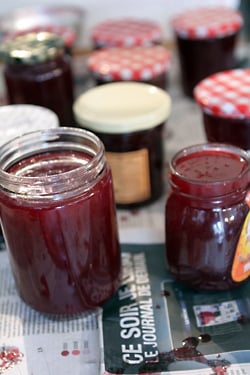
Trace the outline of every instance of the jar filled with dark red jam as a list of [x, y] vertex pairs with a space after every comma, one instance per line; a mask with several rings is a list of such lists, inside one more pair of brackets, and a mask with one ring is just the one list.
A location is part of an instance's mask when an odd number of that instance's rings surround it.
[[164, 161], [165, 154], [164, 143], [165, 127], [170, 113], [171, 101], [166, 91], [150, 84], [135, 82], [113, 82], [91, 88], [77, 98], [74, 104], [75, 121], [78, 126], [91, 130], [102, 140], [105, 146], [106, 156], [111, 166], [114, 183], [115, 200], [118, 207], [127, 209], [142, 206], [153, 202], [161, 196], [164, 190]]
[[233, 69], [236, 67], [235, 48], [237, 44], [238, 36], [243, 23], [243, 18], [240, 12], [234, 9], [220, 6], [216, 7], [206, 7], [191, 9], [185, 11], [177, 15], [172, 21], [172, 25], [176, 41], [176, 45], [179, 57], [180, 71], [183, 93], [189, 97], [193, 97], [193, 90], [196, 84], [206, 77], [217, 72], [229, 69]]
[[87, 64], [88, 69], [95, 82], [97, 85], [107, 83], [121, 81], [135, 81], [142, 82], [154, 85], [163, 89], [166, 89], [168, 84], [168, 76], [171, 59], [170, 53], [164, 46], [152, 46], [117, 47], [99, 49], [91, 53], [88, 59]]
[[108, 19], [95, 25], [90, 32], [90, 36], [92, 43], [94, 49], [109, 47], [121, 47], [144, 46], [158, 44], [162, 43], [163, 39], [163, 33], [160, 25], [155, 22], [151, 20], [127, 17], [127, 18]]
[[169, 180], [171, 189], [167, 198], [165, 215], [166, 221], [166, 246], [167, 266], [174, 279], [192, 288], [202, 290], [224, 290], [236, 287], [245, 281], [250, 276], [250, 241], [249, 237], [250, 219], [249, 207], [246, 199], [250, 178], [250, 161], [247, 152], [234, 146], [217, 143], [208, 143], [188, 147], [177, 152], [171, 161]]
[[17, 289], [22, 299], [35, 310], [50, 314], [74, 314], [96, 309], [111, 297], [118, 287], [120, 280], [120, 255], [111, 172], [105, 157], [103, 144], [94, 134], [80, 129], [65, 127], [56, 128], [27, 133], [3, 145], [0, 150], [0, 212], [1, 224]]
[[208, 77], [200, 82], [194, 89], [194, 97], [196, 101], [201, 108], [205, 133], [208, 141], [213, 142], [221, 142], [235, 145], [246, 150], [250, 151], [250, 69], [235, 69], [217, 73]]
[[73, 120], [72, 104], [74, 99], [73, 88], [73, 81], [71, 65], [71, 57], [65, 53], [64, 39], [56, 34], [45, 32], [25, 34], [9, 40], [2, 44], [0, 51], [1, 56], [5, 63], [4, 72], [4, 78], [6, 86], [8, 104], [32, 104], [49, 108], [57, 114], [61, 126], [66, 125], [71, 125]]

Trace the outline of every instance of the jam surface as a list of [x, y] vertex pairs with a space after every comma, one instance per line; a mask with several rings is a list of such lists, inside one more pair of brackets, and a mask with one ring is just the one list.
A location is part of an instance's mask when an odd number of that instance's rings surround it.
[[[43, 312], [55, 314], [68, 314], [79, 313], [99, 306], [107, 300], [115, 291], [119, 284], [120, 276], [120, 251], [118, 241], [110, 169], [105, 169], [97, 179], [96, 183], [91, 185], [89, 190], [65, 198], [60, 197], [55, 200], [33, 200], [7, 195], [3, 190], [0, 194], [0, 203], [2, 226], [9, 253], [17, 287], [21, 296], [25, 302], [35, 309]], [[83, 154], [76, 155], [71, 153], [63, 152], [63, 154], [43, 154], [31, 157], [11, 167], [8, 172], [18, 175], [34, 177], [60, 174], [85, 164], [87, 159]]]
[[244, 159], [229, 153], [221, 152], [213, 152], [209, 150], [207, 151], [203, 150], [186, 156], [179, 159], [176, 164], [176, 169], [177, 173], [186, 178], [203, 182], [212, 182], [221, 181], [225, 180], [232, 179], [238, 176], [246, 169], [248, 164]]
[[[231, 277], [232, 266], [236, 249], [249, 208], [245, 201], [246, 189], [239, 176], [248, 166], [247, 160], [223, 152], [216, 155], [208, 152], [200, 151], [176, 160], [176, 169], [180, 175], [186, 177], [186, 182], [181, 178], [176, 179], [174, 175], [169, 176], [174, 184], [166, 203], [166, 251], [169, 270], [176, 280], [184, 283], [196, 289], [219, 290], [228, 289], [239, 285]], [[235, 185], [232, 184], [226, 195], [223, 181], [227, 179], [236, 180]], [[195, 185], [200, 182], [204, 182], [199, 190], [189, 189], [191, 184]], [[221, 182], [221, 187], [218, 191], [220, 195], [216, 196], [215, 180]], [[195, 191], [196, 195], [192, 195], [189, 191]]]

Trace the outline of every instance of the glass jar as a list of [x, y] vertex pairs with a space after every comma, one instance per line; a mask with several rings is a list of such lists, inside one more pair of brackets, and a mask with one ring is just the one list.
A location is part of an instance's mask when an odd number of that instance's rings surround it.
[[151, 84], [166, 90], [168, 83], [168, 72], [170, 67], [171, 55], [165, 47], [153, 45], [155, 46], [136, 46], [127, 48], [123, 47], [103, 48], [91, 53], [87, 62], [88, 69], [94, 80], [97, 85], [111, 82], [124, 81], [136, 81]]
[[86, 128], [94, 132], [104, 142], [107, 158], [111, 166], [114, 181], [115, 199], [118, 208], [134, 208], [151, 203], [161, 196], [164, 186], [163, 168], [164, 164], [164, 130], [170, 111], [171, 103], [170, 96], [163, 90], [152, 85], [136, 82], [114, 82], [92, 88], [77, 98], [73, 106], [76, 122], [78, 126]]
[[202, 112], [204, 129], [208, 141], [213, 142], [219, 142], [228, 143], [237, 146], [246, 150], [250, 150], [250, 69], [235, 69], [217, 73], [208, 77], [200, 82], [194, 89], [194, 97]]
[[80, 129], [61, 127], [28, 133], [2, 146], [0, 152], [0, 209], [1, 223], [17, 288], [24, 301], [33, 308], [39, 311], [52, 314], [72, 314], [94, 309], [104, 303], [118, 289], [120, 278], [120, 254], [111, 173], [105, 158], [103, 144], [94, 134]]
[[238, 36], [243, 23], [243, 18], [240, 12], [233, 9], [220, 6], [216, 7], [205, 7], [183, 11], [172, 20], [172, 25], [176, 41], [179, 58], [183, 93], [189, 97], [193, 97], [193, 89], [197, 83], [209, 75], [221, 71], [235, 68], [236, 62], [234, 54]]
[[109, 47], [122, 47], [143, 46], [156, 44], [160, 44], [163, 39], [163, 34], [161, 28], [158, 24], [153, 21], [144, 19], [130, 18], [121, 18], [119, 19], [112, 19], [99, 23], [92, 28], [90, 38], [91, 38], [94, 49]]
[[37, 33], [30, 33], [16, 37], [3, 43], [0, 50], [0, 54], [5, 63], [3, 74], [6, 85], [7, 95], [9, 104], [32, 104], [49, 108], [57, 114], [61, 126], [72, 125], [73, 117], [72, 105], [74, 100], [73, 87], [73, 80], [71, 66], [71, 58], [64, 50], [64, 40], [58, 35], [46, 32], [39, 32]]
[[229, 289], [241, 284], [250, 274], [250, 245], [249, 236], [250, 220], [249, 207], [246, 201], [247, 191], [249, 187], [250, 175], [250, 161], [247, 153], [243, 150], [233, 146], [216, 143], [210, 143], [191, 146], [178, 152], [171, 161], [169, 179], [171, 190], [166, 202], [166, 253], [169, 270], [175, 279], [195, 289], [214, 290]]

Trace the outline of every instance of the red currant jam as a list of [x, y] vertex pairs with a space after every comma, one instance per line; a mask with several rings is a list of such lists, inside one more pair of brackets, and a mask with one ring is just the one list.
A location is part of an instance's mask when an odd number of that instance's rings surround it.
[[219, 142], [228, 143], [242, 148], [246, 150], [250, 150], [250, 131], [249, 133], [250, 125], [250, 118], [226, 118], [209, 114], [204, 112], [203, 114], [204, 124], [207, 140], [210, 142]]
[[[114, 202], [110, 169], [105, 166], [91, 183], [85, 188], [86, 183], [82, 175], [74, 175], [74, 180], [65, 182], [68, 187], [67, 194], [50, 195], [47, 185], [43, 188], [47, 198], [31, 197], [25, 198], [24, 194], [9, 194], [2, 190], [0, 192], [1, 222], [17, 287], [23, 300], [33, 308], [42, 312], [57, 314], [72, 314], [92, 309], [104, 303], [115, 291], [119, 285], [120, 275], [120, 254], [117, 233]], [[61, 175], [87, 165], [90, 157], [83, 153], [65, 150], [64, 152], [52, 151], [31, 156], [16, 163], [7, 170], [9, 174], [24, 178], [31, 177], [39, 177], [42, 185], [44, 177], [51, 177], [51, 181]], [[73, 186], [77, 177], [82, 178], [82, 184], [77, 189]]]
[[234, 48], [236, 43], [237, 35], [236, 33], [219, 38], [201, 39], [186, 39], [176, 35], [181, 72], [182, 85], [184, 94], [190, 97], [193, 97], [193, 89], [201, 80], [214, 73], [225, 70], [235, 68], [236, 63], [234, 55]]
[[[221, 290], [230, 288], [240, 284], [232, 279], [231, 274], [232, 266], [237, 245], [246, 216], [249, 210], [245, 200], [249, 176], [249, 162], [246, 154], [242, 150], [225, 146], [224, 150], [222, 145], [211, 144], [211, 146], [201, 147], [191, 146], [190, 151], [178, 153], [172, 160], [170, 177], [171, 191], [166, 202], [166, 251], [169, 270], [175, 279], [196, 289]], [[240, 156], [241, 150], [246, 157]], [[232, 150], [240, 150], [238, 154]]]

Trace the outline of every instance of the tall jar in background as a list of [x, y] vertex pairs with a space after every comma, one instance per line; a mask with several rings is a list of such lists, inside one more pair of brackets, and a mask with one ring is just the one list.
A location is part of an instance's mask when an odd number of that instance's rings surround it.
[[171, 99], [167, 92], [155, 86], [144, 83], [134, 82], [115, 82], [95, 87], [87, 91], [78, 97], [74, 104], [75, 120], [78, 126], [91, 130], [103, 141], [106, 151], [106, 156], [111, 166], [114, 182], [115, 198], [118, 208], [134, 208], [151, 203], [159, 198], [164, 190], [164, 169], [165, 153], [164, 144], [165, 126], [169, 116], [171, 107]]
[[4, 77], [6, 85], [8, 104], [32, 104], [49, 108], [57, 114], [61, 126], [67, 126], [72, 124], [73, 118], [73, 112], [72, 107], [74, 96], [73, 81], [70, 56], [65, 51], [64, 40], [58, 35], [46, 32], [40, 32], [36, 33], [30, 33], [16, 37], [3, 43], [0, 49], [0, 55], [5, 63], [4, 72]]
[[183, 93], [189, 97], [193, 97], [193, 89], [198, 82], [210, 75], [217, 72], [229, 69], [234, 69], [236, 65], [235, 49], [237, 44], [237, 39], [243, 23], [243, 18], [240, 12], [230, 8], [218, 6], [219, 7], [205, 7], [187, 10], [179, 14], [172, 21], [172, 25], [177, 45], [177, 49], [179, 57], [180, 71]]
[[190, 146], [176, 153], [171, 162], [169, 180], [171, 189], [166, 201], [166, 247], [167, 265], [170, 272], [176, 280], [195, 289], [208, 290], [224, 290], [236, 287], [248, 278], [250, 274], [250, 219], [249, 206], [246, 199], [250, 178], [250, 161], [247, 152], [234, 146], [217, 143], [208, 143], [199, 145]]
[[171, 54], [165, 47], [153, 45], [155, 46], [147, 46], [121, 47], [103, 48], [91, 53], [88, 59], [87, 64], [88, 69], [94, 80], [97, 85], [106, 83], [122, 81], [133, 81], [142, 82], [154, 85], [165, 90], [168, 85], [168, 76], [171, 63]]
[[1, 224], [17, 289], [23, 300], [30, 306], [39, 311], [51, 314], [73, 314], [95, 309], [109, 299], [119, 286], [121, 266], [115, 206], [111, 173], [104, 154], [104, 147], [101, 141], [92, 133], [79, 129], [67, 127], [59, 127], [54, 129], [50, 129], [27, 133], [3, 145], [0, 149], [0, 212]]

